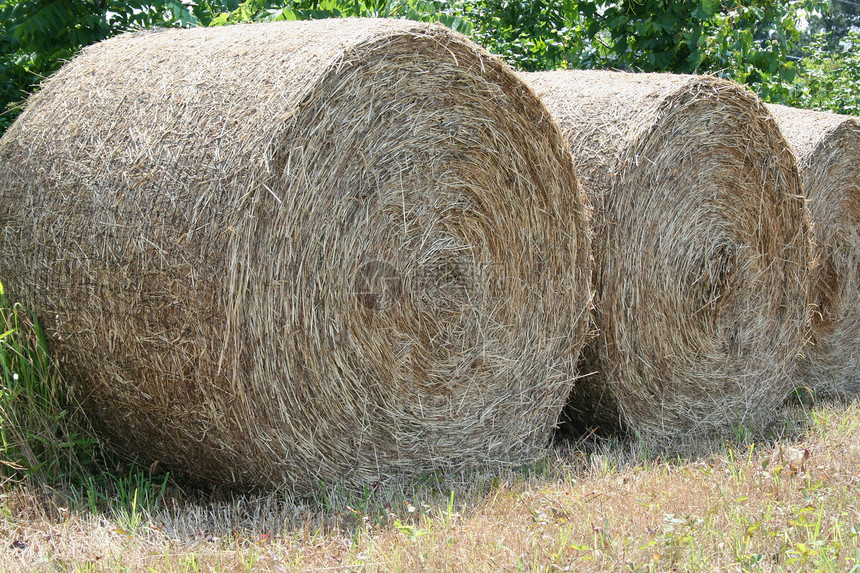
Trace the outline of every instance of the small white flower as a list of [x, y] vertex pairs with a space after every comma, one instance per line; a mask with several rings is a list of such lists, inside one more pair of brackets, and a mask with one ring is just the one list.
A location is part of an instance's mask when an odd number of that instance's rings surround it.
[[13, 373], [12, 379], [14, 380], [12, 381], [16, 381], [20, 378], [19, 377], [17, 373]]

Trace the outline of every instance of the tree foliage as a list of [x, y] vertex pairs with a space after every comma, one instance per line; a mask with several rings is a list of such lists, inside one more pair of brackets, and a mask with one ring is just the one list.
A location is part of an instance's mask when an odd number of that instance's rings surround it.
[[449, 4], [448, 11], [468, 23], [474, 40], [491, 51], [502, 56], [516, 68], [531, 71], [578, 65], [582, 44], [581, 16], [578, 2], [571, 0], [460, 0]]
[[583, 12], [590, 21], [587, 29], [596, 49], [594, 53], [594, 63], [602, 67], [610, 67], [648, 71], [660, 71], [671, 70], [683, 73], [697, 72], [703, 58], [699, 45], [704, 25], [716, 14], [717, 3], [694, 0], [683, 0], [668, 2], [660, 0], [623, 0], [619, 2], [609, 2], [598, 5], [583, 5]]
[[53, 72], [83, 47], [129, 29], [182, 24], [178, 15], [187, 10], [180, 0], [126, 0], [0, 0], [0, 115], [0, 132], [8, 126], [18, 111], [19, 104], [40, 80]]
[[440, 22], [473, 38], [520, 69], [535, 70], [571, 67], [719, 74], [750, 86], [767, 100], [858, 114], [858, 31], [860, 27], [860, 5], [840, 0], [435, 0], [0, 0], [0, 133], [11, 123], [27, 93], [82, 47], [127, 30], [155, 26], [215, 26], [250, 21], [271, 21], [353, 16], [370, 17], [397, 17]]
[[803, 45], [810, 44], [817, 39], [823, 39], [828, 52], [839, 52], [847, 45], [843, 42], [852, 31], [860, 30], [860, 3], [855, 0], [830, 0], [826, 9], [813, 12], [809, 14], [808, 27], [804, 34]]
[[856, 29], [847, 32], [835, 49], [831, 49], [829, 36], [824, 32], [814, 36], [801, 63], [804, 73], [800, 77], [788, 103], [800, 107], [832, 111], [838, 113], [860, 115], [860, 30]]
[[316, 19], [338, 17], [371, 17], [406, 18], [414, 20], [439, 22], [463, 33], [469, 33], [471, 29], [466, 22], [442, 9], [445, 3], [426, 0], [236, 0], [204, 0], [191, 5], [189, 25], [216, 26], [244, 22], [260, 22]]
[[731, 9], [718, 12], [710, 22], [702, 43], [704, 55], [700, 70], [716, 73], [750, 86], [768, 101], [787, 103], [790, 89], [799, 71], [797, 64], [789, 55], [800, 40], [800, 18], [802, 13], [820, 8], [824, 3], [817, 0], [767, 0], [759, 3], [736, 2]]

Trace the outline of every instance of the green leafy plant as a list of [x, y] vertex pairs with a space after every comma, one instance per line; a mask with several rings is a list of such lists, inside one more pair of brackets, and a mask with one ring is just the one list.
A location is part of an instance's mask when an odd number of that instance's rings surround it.
[[191, 12], [194, 25], [216, 26], [244, 22], [258, 22], [317, 19], [337, 17], [371, 17], [402, 18], [414, 20], [439, 22], [463, 33], [468, 33], [471, 29], [465, 20], [443, 9], [445, 3], [425, 0], [249, 0], [239, 2], [235, 0], [214, 0], [195, 4]]
[[664, 2], [660, 0], [633, 0], [618, 2], [603, 2], [594, 7], [584, 7], [585, 14], [595, 22], [588, 29], [602, 56], [601, 67], [615, 67], [649, 71], [674, 71], [688, 73], [697, 71], [704, 57], [700, 44], [700, 39], [707, 22], [716, 15], [720, 4], [715, 1], [684, 0], [675, 2]]
[[789, 102], [797, 106], [846, 114], [860, 115], [860, 32], [855, 30], [848, 33], [835, 52], [828, 47], [828, 37], [821, 33], [815, 37], [808, 47], [809, 54], [801, 60], [802, 72], [796, 86], [793, 99]]
[[578, 3], [571, 0], [556, 2], [541, 0], [519, 0], [515, 1], [489, 0], [458, 0], [447, 4], [447, 12], [469, 23], [470, 37], [490, 51], [502, 56], [514, 67], [530, 71], [572, 67], [579, 64], [579, 55], [582, 50], [581, 16]]

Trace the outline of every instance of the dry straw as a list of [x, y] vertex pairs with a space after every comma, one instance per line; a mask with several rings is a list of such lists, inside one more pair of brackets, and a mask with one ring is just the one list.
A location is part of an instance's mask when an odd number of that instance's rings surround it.
[[65, 373], [104, 432], [123, 448], [204, 477], [250, 487], [281, 485], [298, 493], [336, 480], [349, 488], [441, 469], [520, 463], [542, 453], [571, 388], [590, 301], [590, 255], [585, 208], [566, 142], [538, 99], [504, 63], [449, 29], [419, 23], [378, 20], [333, 20], [171, 31], [121, 36], [89, 48], [45, 84], [0, 143], [2, 258], [0, 273], [12, 293], [44, 317]]
[[800, 367], [801, 380], [806, 387], [821, 395], [845, 397], [860, 392], [860, 120], [851, 117], [774, 105], [768, 106], [797, 155], [813, 224], [815, 262], [811, 290], [811, 301], [814, 306], [811, 324], [811, 341]]
[[582, 187], [594, 207], [595, 319], [599, 334], [584, 351], [583, 374], [593, 373], [571, 398], [570, 415], [587, 424], [621, 424], [644, 437], [666, 443], [708, 432], [724, 432], [739, 424], [761, 423], [786, 398], [805, 338], [806, 304], [810, 254], [810, 231], [796, 164], [773, 119], [758, 99], [736, 84], [712, 77], [572, 71], [524, 75], [559, 122], [572, 147]]

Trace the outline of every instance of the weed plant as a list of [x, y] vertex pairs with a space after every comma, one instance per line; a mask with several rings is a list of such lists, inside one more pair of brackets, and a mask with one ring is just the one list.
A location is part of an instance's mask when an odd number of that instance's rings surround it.
[[153, 477], [149, 471], [103, 448], [84, 414], [67, 391], [52, 355], [44, 332], [36, 316], [17, 303], [11, 305], [0, 282], [0, 475], [6, 488], [20, 485], [35, 490], [49, 490], [73, 506], [77, 505], [96, 513], [100, 511], [127, 517], [126, 522], [132, 525], [139, 524], [141, 512], [152, 509], [160, 502], [167, 484], [168, 476]]
[[92, 473], [99, 453], [98, 443], [86, 426], [85, 421], [78, 411], [66, 407], [59, 373], [49, 351], [45, 335], [36, 317], [27, 311], [19, 304], [9, 304], [0, 283], [0, 375], [2, 382], [0, 389], [0, 468], [5, 478], [30, 480], [39, 486], [79, 483]]

